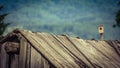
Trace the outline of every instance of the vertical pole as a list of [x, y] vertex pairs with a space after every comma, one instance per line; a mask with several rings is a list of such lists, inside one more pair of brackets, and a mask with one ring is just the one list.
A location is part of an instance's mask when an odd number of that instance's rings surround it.
[[104, 40], [104, 36], [103, 33], [100, 33], [100, 39], [101, 41]]

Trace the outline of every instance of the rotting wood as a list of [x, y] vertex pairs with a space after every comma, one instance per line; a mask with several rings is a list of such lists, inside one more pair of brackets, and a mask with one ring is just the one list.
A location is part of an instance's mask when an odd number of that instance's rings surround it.
[[27, 44], [26, 40], [22, 37], [21, 36], [20, 45], [20, 51], [19, 64], [19, 68], [25, 68], [26, 62], [26, 52]]

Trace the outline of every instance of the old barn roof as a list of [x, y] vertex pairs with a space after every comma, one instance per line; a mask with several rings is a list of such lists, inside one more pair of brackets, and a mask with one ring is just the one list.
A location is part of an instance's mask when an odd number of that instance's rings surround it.
[[39, 52], [50, 62], [56, 67], [61, 68], [65, 67], [72, 68], [78, 68], [83, 66], [88, 67], [92, 67], [90, 68], [96, 67], [111, 68], [115, 68], [120, 67], [120, 41], [101, 41], [89, 40], [85, 40], [76, 38], [72, 38], [65, 35], [57, 35], [45, 33], [39, 32], [33, 32], [25, 30], [16, 30], [12, 32], [14, 33], [18, 33], [22, 35], [35, 49]]

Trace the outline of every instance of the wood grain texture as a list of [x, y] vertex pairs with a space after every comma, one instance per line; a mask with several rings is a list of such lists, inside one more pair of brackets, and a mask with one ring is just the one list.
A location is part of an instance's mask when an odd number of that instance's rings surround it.
[[[120, 42], [119, 40], [115, 41], [102, 41], [88, 40], [84, 40], [80, 38], [75, 38], [69, 37], [66, 35], [61, 35], [63, 36], [51, 34], [40, 32], [33, 32], [25, 30], [19, 30], [16, 32], [13, 31], [16, 36], [16, 33], [19, 33], [22, 38], [19, 38], [20, 42], [20, 52], [19, 56], [16, 56], [16, 58], [19, 58], [19, 61], [20, 62], [15, 64], [20, 66], [18, 67], [20, 68], [119, 68], [120, 66]], [[8, 65], [5, 67], [5, 63], [8, 62], [8, 58], [5, 53], [3, 47], [0, 46], [1, 50], [0, 48], [0, 68], [7, 68], [9, 65]], [[18, 60], [15, 59], [10, 65], [13, 66]], [[5, 39], [4, 41], [0, 41], [2, 42], [1, 45], [4, 45]], [[3, 61], [1, 58], [5, 59], [7, 61]], [[3, 55], [7, 57], [5, 57], [1, 56]], [[7, 36], [10, 38], [8, 34]], [[6, 43], [8, 41], [7, 39]]]
[[[75, 68], [84, 66], [93, 68], [94, 67], [100, 67], [107, 68], [105, 67], [113, 68], [113, 67], [115, 68], [120, 67], [120, 60], [119, 60], [120, 58], [113, 47], [110, 46], [107, 42], [103, 41], [86, 40], [74, 38], [67, 37], [66, 35], [62, 36], [57, 36], [52, 34], [42, 33], [34, 33], [26, 31], [21, 31], [21, 32], [32, 44], [33, 45], [34, 45], [36, 49], [37, 47], [33, 44], [39, 43], [37, 45], [39, 48], [38, 49], [47, 59], [48, 60], [57, 67], [70, 67], [70, 68], [75, 67], [77, 67]], [[44, 48], [44, 50], [40, 49], [40, 47]], [[47, 53], [49, 53], [49, 56], [46, 56]], [[116, 45], [116, 43], [114, 44], [112, 45]], [[30, 40], [35, 39], [32, 41]], [[54, 59], [54, 60], [51, 59], [55, 58]], [[117, 46], [118, 45], [120, 44], [117, 44]], [[118, 52], [118, 49], [117, 50]], [[44, 52], [45, 51], [47, 52]], [[57, 61], [54, 61], [55, 60]]]
[[26, 54], [27, 56], [26, 52], [27, 44], [26, 40], [22, 37], [20, 41], [20, 51], [19, 64], [19, 68], [25, 68], [26, 62]]

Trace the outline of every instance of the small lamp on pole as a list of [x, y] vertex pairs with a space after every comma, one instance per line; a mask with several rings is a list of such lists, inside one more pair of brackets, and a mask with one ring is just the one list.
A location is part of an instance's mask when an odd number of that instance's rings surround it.
[[98, 31], [100, 35], [100, 40], [104, 40], [104, 29], [103, 25], [99, 25], [98, 27]]

